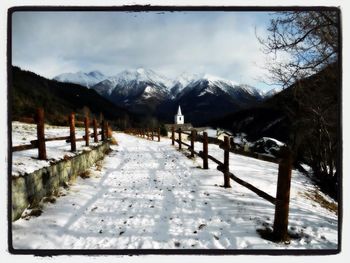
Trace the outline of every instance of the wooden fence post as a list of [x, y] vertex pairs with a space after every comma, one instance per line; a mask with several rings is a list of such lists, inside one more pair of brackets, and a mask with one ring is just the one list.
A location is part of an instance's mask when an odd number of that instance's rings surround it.
[[230, 143], [229, 138], [230, 137], [226, 136], [224, 138], [224, 171], [223, 169], [224, 175], [224, 187], [227, 188], [231, 188], [230, 182], [229, 171], [229, 155]]
[[203, 169], [208, 169], [208, 139], [207, 132], [203, 132]]
[[194, 156], [194, 140], [195, 132], [193, 129], [191, 132], [191, 158], [195, 157]]
[[97, 122], [95, 118], [93, 120], [93, 129], [94, 135], [93, 133], [94, 137], [94, 142], [97, 143], [98, 141], [97, 126]]
[[153, 142], [154, 138], [154, 128], [152, 128], [151, 131], [151, 139]]
[[89, 146], [89, 136], [90, 138], [89, 125], [90, 127], [89, 119], [90, 118], [86, 117], [84, 118], [85, 132], [85, 145], [88, 146]]
[[106, 134], [105, 137], [107, 141], [109, 139], [108, 128], [109, 130], [109, 125], [108, 121], [106, 121], [106, 125], [105, 130]]
[[179, 140], [178, 138], [179, 142], [178, 141], [179, 144], [179, 150], [183, 149], [182, 148], [181, 132], [181, 128], [178, 129], [178, 134]]
[[157, 129], [158, 135], [158, 142], [160, 142], [160, 128], [158, 126], [158, 131]]
[[101, 125], [101, 141], [105, 141], [105, 122], [106, 121], [102, 120]]
[[288, 239], [288, 217], [289, 211], [290, 189], [291, 182], [292, 164], [292, 156], [290, 151], [286, 147], [281, 151], [282, 155], [282, 160], [279, 165], [278, 173], [277, 192], [276, 196], [275, 213], [274, 220], [273, 235], [276, 241], [284, 241]]
[[47, 158], [45, 141], [45, 137], [44, 118], [44, 112], [43, 108], [39, 108], [38, 107], [36, 116], [37, 128], [37, 132], [38, 150], [38, 158], [41, 160], [46, 160]]
[[71, 113], [69, 116], [70, 135], [71, 149], [72, 152], [76, 151], [76, 144], [75, 127], [75, 117], [74, 113]]
[[172, 137], [171, 135], [172, 141], [172, 145], [174, 145], [175, 134], [174, 130], [174, 126], [173, 125], [171, 131], [172, 129]]

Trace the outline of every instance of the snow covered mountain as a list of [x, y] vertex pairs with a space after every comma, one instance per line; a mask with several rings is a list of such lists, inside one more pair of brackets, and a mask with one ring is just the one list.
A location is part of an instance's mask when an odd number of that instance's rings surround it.
[[264, 94], [264, 98], [268, 98], [273, 96], [276, 95], [276, 94], [281, 92], [283, 90], [280, 88], [274, 88], [270, 90], [265, 92], [264, 92], [263, 96]]
[[173, 98], [174, 98], [186, 87], [191, 83], [201, 78], [202, 77], [198, 74], [192, 74], [185, 72], [184, 72], [176, 78], [173, 82], [171, 86], [170, 93], [172, 97]]
[[96, 84], [102, 81], [107, 78], [107, 77], [100, 72], [98, 71], [92, 71], [88, 73], [85, 73], [81, 71], [74, 73], [64, 73], [57, 76], [53, 78], [55, 80], [61, 82], [72, 83], [77, 84], [90, 88]]
[[161, 118], [168, 118], [167, 116], [163, 116], [161, 112], [174, 112], [176, 105], [181, 105], [184, 113], [186, 113], [187, 119], [195, 125], [204, 124], [207, 120], [212, 119], [249, 107], [258, 103], [264, 99], [263, 93], [253, 87], [246, 85], [239, 85], [235, 82], [206, 74], [197, 79], [193, 79], [183, 88], [178, 90], [178, 94], [172, 94], [174, 97], [172, 101], [162, 104], [159, 110]]
[[140, 68], [135, 70], [125, 70], [118, 74], [114, 76], [107, 78], [94, 86], [93, 89], [102, 95], [109, 96], [118, 94], [122, 96], [128, 97], [132, 97], [144, 94], [146, 96], [152, 93], [160, 92], [161, 93], [168, 93], [168, 87], [172, 81], [158, 74], [151, 70]]
[[243, 84], [239, 85], [235, 82], [214, 76], [206, 74], [205, 75], [196, 80], [192, 80], [186, 87], [179, 91], [178, 96], [182, 97], [189, 93], [194, 91], [198, 93], [197, 96], [203, 96], [206, 94], [219, 95], [223, 92], [232, 97], [233, 98], [238, 98], [243, 99], [249, 97], [249, 98], [253, 97], [258, 100], [263, 99], [264, 95], [263, 93], [255, 88], [248, 85]]
[[85, 73], [80, 72], [73, 74], [68, 73], [60, 75], [54, 78], [59, 81], [78, 83], [93, 89], [101, 95], [119, 106], [124, 107], [133, 112], [137, 113], [155, 115], [160, 118], [170, 121], [177, 105], [181, 104], [182, 108], [187, 112], [187, 120], [191, 121], [195, 119], [199, 121], [233, 112], [253, 105], [275, 94], [278, 90], [272, 90], [268, 92], [263, 92], [251, 86], [237, 83], [233, 81], [206, 74], [192, 74], [185, 72], [172, 80], [149, 69], [139, 68], [137, 69], [125, 70], [114, 76], [107, 77], [96, 71]]
[[107, 98], [116, 104], [127, 108], [137, 113], [143, 113], [148, 112], [153, 113], [158, 104], [169, 98], [170, 94], [169, 91], [169, 87], [172, 83], [172, 81], [163, 76], [162, 76], [151, 70], [142, 68], [139, 68], [135, 70], [125, 70], [114, 76], [108, 78], [91, 87], [101, 95]]

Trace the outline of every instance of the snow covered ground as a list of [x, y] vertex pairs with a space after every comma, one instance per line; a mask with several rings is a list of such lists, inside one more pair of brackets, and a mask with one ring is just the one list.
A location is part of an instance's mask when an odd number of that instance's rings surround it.
[[[338, 218], [334, 212], [328, 210], [310, 198], [310, 194], [318, 190], [302, 175], [293, 170], [289, 223], [290, 231], [300, 234], [299, 239], [292, 239], [289, 245], [282, 243], [278, 244], [262, 239], [256, 230], [260, 228], [271, 227], [273, 223], [274, 211], [273, 205], [236, 183], [231, 181], [232, 189], [225, 189], [219, 186], [223, 184], [223, 174], [217, 171], [215, 163], [209, 162], [209, 170], [201, 170], [201, 158], [190, 159], [173, 147], [169, 139], [162, 138], [160, 142], [150, 141], [120, 133], [114, 134], [120, 146], [113, 146], [113, 151], [98, 165], [89, 169], [90, 177], [86, 179], [78, 178], [69, 189], [61, 189], [60, 197], [53, 203], [44, 203], [42, 216], [36, 217], [29, 217], [12, 222], [14, 248], [21, 249], [200, 249], [336, 249], [338, 244], [337, 236]], [[259, 160], [230, 154], [230, 170], [236, 175], [274, 196], [276, 191], [277, 165]], [[209, 145], [209, 153], [222, 160], [224, 152], [215, 145]], [[198, 150], [201, 145], [197, 142], [195, 146]]]

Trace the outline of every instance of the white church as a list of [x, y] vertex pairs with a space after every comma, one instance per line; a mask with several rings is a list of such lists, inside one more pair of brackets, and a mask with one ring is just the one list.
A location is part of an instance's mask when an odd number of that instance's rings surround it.
[[178, 125], [180, 125], [184, 124], [184, 115], [182, 115], [181, 108], [179, 104], [177, 115], [176, 113], [175, 117], [175, 121], [174, 123]]
[[184, 130], [188, 130], [192, 128], [192, 124], [190, 123], [185, 123], [185, 119], [184, 115], [183, 115], [181, 110], [181, 106], [179, 105], [178, 107], [177, 114], [175, 114], [174, 119], [174, 123], [172, 124], [165, 124], [166, 127], [168, 131], [172, 131], [171, 130], [173, 126], [175, 129], [181, 128]]

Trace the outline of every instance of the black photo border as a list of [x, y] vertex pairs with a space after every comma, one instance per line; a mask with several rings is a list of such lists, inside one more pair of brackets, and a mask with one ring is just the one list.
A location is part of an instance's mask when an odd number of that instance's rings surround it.
[[[327, 255], [332, 255], [340, 253], [342, 249], [343, 200], [343, 175], [342, 171], [343, 167], [342, 161], [343, 153], [342, 110], [342, 47], [342, 23], [341, 10], [339, 7], [317, 6], [170, 6], [148, 5], [124, 5], [120, 6], [15, 6], [8, 9], [7, 16], [8, 25], [7, 30], [7, 71], [8, 83], [7, 87], [8, 135], [8, 186], [8, 208], [7, 212], [8, 228], [8, 250], [11, 254], [18, 255], [50, 256], [67, 255], [209, 255], [213, 256], [218, 255], [281, 255], [285, 256], [292, 255], [304, 256]], [[73, 249], [69, 250], [65, 249], [16, 249], [13, 247], [12, 234], [12, 197], [11, 193], [12, 189], [11, 181], [12, 167], [12, 154], [11, 150], [12, 140], [11, 118], [12, 114], [12, 52], [12, 18], [13, 12], [24, 12], [29, 11], [33, 12], [37, 11], [72, 12], [76, 11], [93, 12], [99, 11], [112, 12], [183, 12], [187, 11], [200, 12], [206, 11], [243, 12], [304, 11], [337, 11], [339, 18], [339, 56], [338, 63], [339, 69], [338, 106], [338, 133], [339, 139], [338, 156], [340, 172], [338, 204], [338, 249], [289, 249], [285, 250], [279, 249], [176, 249]]]

